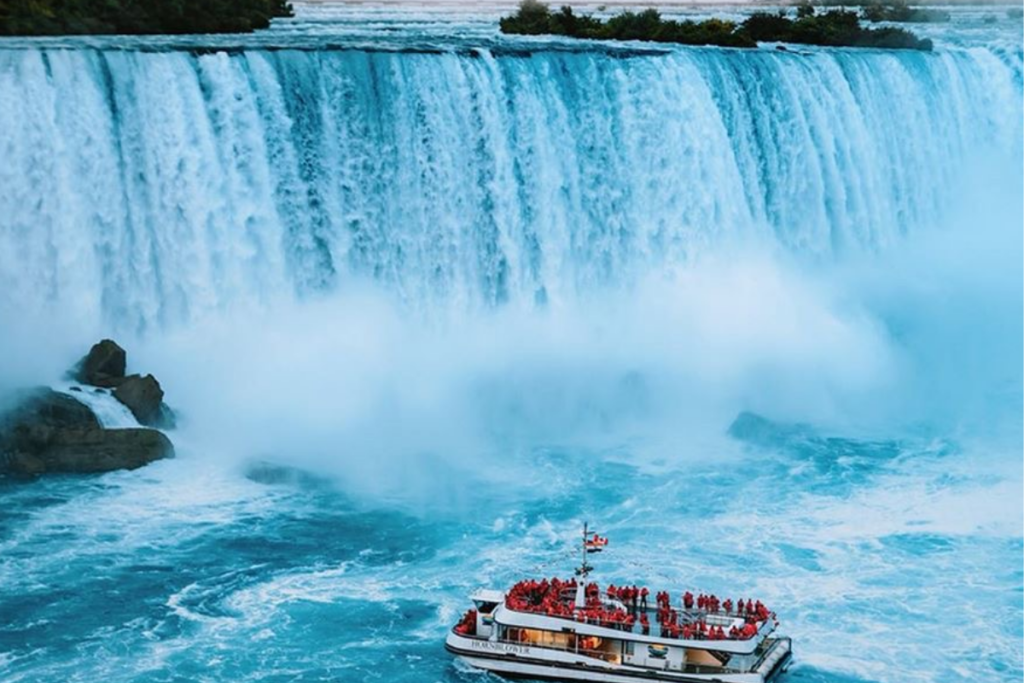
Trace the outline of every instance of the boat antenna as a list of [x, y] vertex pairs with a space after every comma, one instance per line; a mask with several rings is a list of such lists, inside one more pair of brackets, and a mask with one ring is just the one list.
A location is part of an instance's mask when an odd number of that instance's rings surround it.
[[584, 579], [588, 576], [589, 572], [594, 568], [587, 563], [587, 550], [586, 546], [589, 535], [588, 522], [584, 523], [581, 550], [581, 564], [575, 571], [576, 575]]

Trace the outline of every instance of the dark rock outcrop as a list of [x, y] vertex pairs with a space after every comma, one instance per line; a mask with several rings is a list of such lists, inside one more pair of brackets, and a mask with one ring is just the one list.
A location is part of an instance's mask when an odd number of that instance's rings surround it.
[[[150, 428], [105, 429], [90, 407], [72, 396], [43, 387], [16, 392], [0, 405], [0, 473], [31, 475], [50, 473], [97, 473], [120, 469], [135, 469], [159, 459], [175, 456], [172, 442], [161, 432]], [[128, 354], [115, 341], [104, 339], [93, 346], [85, 357], [70, 371], [69, 376], [84, 385], [99, 387], [92, 392], [104, 394], [110, 389], [114, 398], [129, 408], [140, 424], [158, 427], [174, 427], [174, 414], [163, 401], [164, 392], [153, 375], [125, 375]], [[70, 387], [71, 391], [82, 393], [82, 387]]]
[[165, 429], [175, 428], [176, 423], [174, 412], [163, 400], [164, 392], [155, 377], [150, 374], [143, 376], [136, 374], [126, 376], [127, 356], [125, 350], [112, 340], [104, 339], [93, 346], [88, 354], [70, 371], [69, 376], [80, 383], [98, 387], [114, 389], [113, 396], [129, 409], [141, 425]]
[[0, 414], [0, 443], [16, 443], [44, 440], [55, 430], [66, 429], [100, 429], [101, 425], [89, 407], [72, 397], [52, 390], [46, 387], [37, 387], [16, 392]]
[[728, 434], [735, 439], [761, 445], [778, 445], [799, 436], [801, 431], [799, 426], [776, 423], [754, 413], [743, 411], [735, 419], [728, 429]]
[[115, 387], [124, 380], [126, 368], [126, 351], [111, 339], [104, 339], [93, 346], [85, 357], [76, 365], [71, 374], [76, 381], [93, 386], [108, 387]]
[[174, 456], [173, 445], [163, 433], [156, 430], [143, 428], [122, 429], [61, 430], [41, 449], [13, 452], [6, 458], [6, 468], [10, 473], [31, 475], [49, 473], [99, 473], [123, 469], [136, 469], [157, 460]]
[[174, 426], [174, 419], [173, 412], [163, 402], [164, 393], [159, 383], [153, 375], [149, 374], [144, 376], [132, 375], [124, 379], [113, 392], [114, 397], [128, 408], [140, 424], [161, 428], [169, 428]]
[[308, 488], [329, 488], [330, 482], [309, 472], [293, 467], [261, 460], [246, 464], [245, 475], [251, 481], [267, 485], [278, 486], [284, 485]]
[[159, 459], [173, 457], [174, 449], [169, 439], [159, 431], [148, 429], [104, 429], [90, 408], [71, 397], [45, 387], [19, 392], [0, 416], [0, 470], [16, 474], [71, 473], [94, 473], [122, 469], [134, 469]]

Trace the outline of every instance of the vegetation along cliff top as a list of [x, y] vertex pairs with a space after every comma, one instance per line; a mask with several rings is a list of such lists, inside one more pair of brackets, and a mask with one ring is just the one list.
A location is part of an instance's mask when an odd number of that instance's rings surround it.
[[139, 34], [242, 33], [268, 27], [272, 18], [292, 16], [292, 8], [286, 0], [0, 0], [0, 35]]
[[741, 23], [718, 19], [699, 21], [666, 19], [654, 8], [638, 12], [626, 11], [607, 19], [576, 13], [567, 5], [554, 12], [545, 4], [536, 0], [523, 0], [516, 14], [501, 19], [501, 31], [508, 34], [543, 35], [558, 35], [584, 39], [635, 40], [692, 45], [713, 45], [729, 47], [756, 47], [759, 42], [779, 42], [797, 44], [931, 50], [932, 40], [919, 38], [908, 30], [897, 27], [865, 28], [856, 12], [843, 9], [832, 9], [820, 12], [807, 3], [796, 8], [796, 17], [792, 17], [784, 10], [777, 12], [756, 12]]

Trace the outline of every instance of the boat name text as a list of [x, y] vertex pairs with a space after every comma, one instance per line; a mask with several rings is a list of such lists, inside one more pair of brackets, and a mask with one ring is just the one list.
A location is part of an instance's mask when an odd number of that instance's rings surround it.
[[529, 654], [529, 648], [525, 646], [495, 642], [472, 640], [471, 645], [474, 649], [495, 650], [507, 653], [520, 654]]

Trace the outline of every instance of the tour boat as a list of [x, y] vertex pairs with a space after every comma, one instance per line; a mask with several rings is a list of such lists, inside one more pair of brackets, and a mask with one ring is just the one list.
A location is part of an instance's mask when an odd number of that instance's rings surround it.
[[587, 562], [587, 555], [605, 549], [609, 542], [583, 526], [582, 563], [570, 580], [549, 579], [521, 581], [507, 591], [483, 589], [469, 596], [474, 605], [447, 634], [446, 649], [470, 665], [508, 677], [553, 680], [578, 680], [612, 683], [651, 681], [738, 683], [769, 683], [787, 669], [792, 659], [791, 638], [775, 635], [777, 616], [760, 602], [748, 599], [722, 600], [714, 595], [684, 593], [674, 600], [668, 591], [651, 592], [648, 588], [634, 585], [602, 588], [586, 579], [593, 569]]

